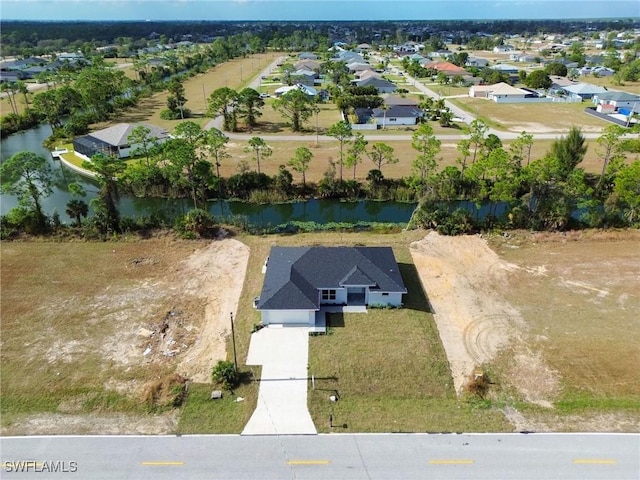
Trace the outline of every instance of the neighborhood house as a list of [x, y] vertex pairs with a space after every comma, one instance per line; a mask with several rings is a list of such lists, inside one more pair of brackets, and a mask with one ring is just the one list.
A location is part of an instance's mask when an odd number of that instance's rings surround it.
[[137, 149], [141, 148], [142, 144], [131, 144], [129, 138], [137, 126], [141, 125], [149, 129], [149, 143], [161, 144], [170, 138], [168, 132], [162, 128], [155, 126], [141, 123], [137, 124], [120, 123], [108, 128], [94, 132], [90, 134], [74, 138], [73, 143], [74, 150], [76, 155], [86, 160], [90, 160], [93, 155], [100, 153], [118, 158], [126, 158], [135, 153]]
[[313, 326], [324, 323], [324, 308], [333, 306], [358, 307], [365, 311], [366, 306], [402, 306], [402, 294], [407, 293], [391, 247], [272, 247], [267, 261], [265, 277], [261, 294], [256, 305], [261, 314], [263, 325], [282, 325]]

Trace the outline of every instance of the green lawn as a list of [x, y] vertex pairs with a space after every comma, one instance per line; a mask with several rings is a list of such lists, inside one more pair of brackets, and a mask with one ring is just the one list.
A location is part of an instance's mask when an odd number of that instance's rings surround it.
[[[388, 432], [449, 431], [510, 431], [511, 427], [500, 412], [492, 409], [472, 398], [459, 400], [455, 394], [447, 360], [426, 298], [406, 245], [395, 244], [394, 250], [408, 291], [403, 309], [370, 309], [368, 314], [345, 314], [343, 320], [344, 326], [332, 327], [328, 335], [312, 337], [310, 341], [309, 374], [315, 376], [315, 390], [310, 389], [308, 402], [312, 417], [319, 431]], [[328, 398], [338, 391], [339, 401], [335, 403]], [[329, 417], [333, 417], [333, 429], [329, 427]]]

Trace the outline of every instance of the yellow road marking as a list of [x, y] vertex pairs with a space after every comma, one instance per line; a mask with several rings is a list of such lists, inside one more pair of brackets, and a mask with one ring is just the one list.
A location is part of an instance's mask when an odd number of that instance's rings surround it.
[[616, 464], [616, 460], [608, 459], [576, 459], [572, 462], [575, 464]]
[[431, 460], [430, 459], [429, 464], [440, 465], [461, 464], [473, 464], [474, 462], [473, 460], [465, 459], [444, 459], [442, 460]]
[[330, 461], [328, 460], [289, 460], [287, 465], [326, 465], [330, 463]]
[[143, 467], [144, 466], [179, 466], [184, 465], [184, 462], [176, 461], [169, 461], [167, 462], [142, 462]]

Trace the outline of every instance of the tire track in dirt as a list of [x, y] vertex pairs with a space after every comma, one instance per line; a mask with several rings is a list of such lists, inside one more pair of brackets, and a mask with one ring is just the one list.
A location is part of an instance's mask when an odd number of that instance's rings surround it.
[[423, 240], [410, 244], [410, 250], [425, 291], [434, 310], [434, 316], [444, 348], [448, 358], [456, 391], [461, 393], [474, 368], [490, 361], [503, 349], [507, 347], [524, 334], [526, 326], [518, 311], [501, 297], [501, 290], [508, 287], [508, 276], [510, 272], [519, 271], [520, 267], [501, 260], [480, 236], [443, 237], [432, 231]]

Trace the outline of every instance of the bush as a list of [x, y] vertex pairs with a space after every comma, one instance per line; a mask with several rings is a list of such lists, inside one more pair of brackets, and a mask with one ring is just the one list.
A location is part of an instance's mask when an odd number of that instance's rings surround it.
[[474, 373], [467, 384], [465, 388], [467, 392], [480, 398], [480, 399], [484, 399], [489, 390], [490, 382], [485, 373], [478, 375]]
[[184, 238], [190, 239], [199, 238], [213, 238], [217, 232], [217, 227], [214, 217], [208, 212], [201, 209], [194, 209], [176, 220], [175, 227], [176, 231]]
[[239, 376], [232, 361], [222, 361], [222, 360], [217, 363], [212, 372], [212, 378], [214, 382], [221, 385], [225, 390], [230, 390], [239, 384]]

